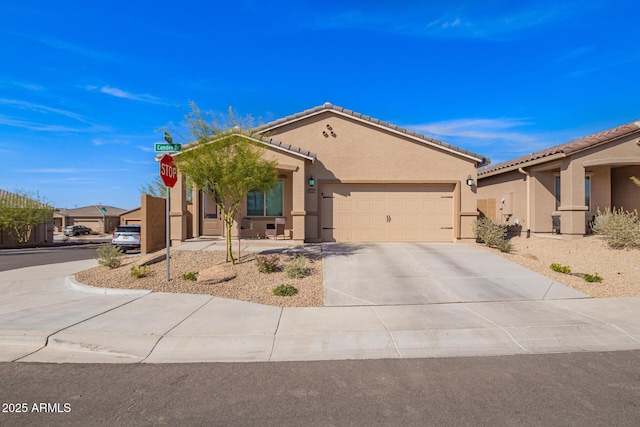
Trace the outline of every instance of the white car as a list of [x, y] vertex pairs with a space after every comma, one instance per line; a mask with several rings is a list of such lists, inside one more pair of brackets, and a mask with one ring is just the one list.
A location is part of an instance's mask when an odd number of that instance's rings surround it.
[[141, 245], [141, 225], [124, 225], [118, 227], [115, 231], [112, 240], [112, 244], [117, 246], [124, 252], [131, 249], [140, 249]]

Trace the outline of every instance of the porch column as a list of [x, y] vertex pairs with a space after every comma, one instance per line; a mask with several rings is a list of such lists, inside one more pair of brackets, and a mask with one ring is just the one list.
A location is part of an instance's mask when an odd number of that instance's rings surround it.
[[200, 193], [200, 191], [194, 183], [192, 190], [192, 202], [193, 206], [192, 229], [192, 238], [196, 238], [200, 237], [201, 226], [202, 210], [201, 212], [202, 207]]
[[561, 213], [561, 231], [563, 238], [568, 240], [582, 237], [585, 233], [585, 213], [588, 208], [585, 204], [585, 169], [579, 161], [571, 161], [571, 158], [565, 158], [562, 162], [560, 175], [561, 193], [561, 198], [559, 210]]
[[305, 225], [305, 218], [306, 214], [305, 207], [306, 181], [304, 162], [292, 174], [292, 212], [291, 212], [293, 223], [293, 240], [304, 242], [306, 234]]
[[184, 175], [179, 173], [177, 181], [175, 185], [171, 190], [170, 201], [170, 238], [172, 246], [179, 246], [181, 242], [187, 239], [187, 222], [186, 213], [187, 215], [186, 202], [185, 179]]

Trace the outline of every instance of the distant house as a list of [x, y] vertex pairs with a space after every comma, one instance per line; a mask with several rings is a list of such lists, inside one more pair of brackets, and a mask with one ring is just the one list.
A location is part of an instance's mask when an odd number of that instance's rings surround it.
[[[45, 243], [49, 243], [53, 241], [53, 218], [50, 216], [41, 224], [33, 228], [29, 241], [23, 244], [26, 246], [31, 246], [40, 245]], [[0, 247], [14, 247], [19, 246], [18, 243], [8, 230], [0, 230]], [[0, 189], [0, 199], [12, 201], [19, 207], [24, 198], [13, 193]], [[42, 206], [46, 206], [43, 203]]]
[[141, 224], [142, 220], [141, 219], [141, 205], [139, 207], [126, 211], [120, 214], [120, 225]]
[[120, 223], [120, 215], [127, 210], [111, 206], [97, 205], [92, 205], [83, 207], [71, 209], [56, 209], [54, 213], [55, 231], [62, 232], [65, 226], [80, 225], [86, 226], [96, 233], [111, 233]]
[[607, 208], [622, 208], [629, 211], [640, 210], [640, 189], [630, 180], [631, 176], [640, 177], [640, 120], [584, 137], [483, 169], [478, 172], [478, 210], [486, 216], [503, 223], [518, 225], [532, 233], [561, 233], [565, 239], [582, 236], [590, 231], [589, 226], [597, 211]]

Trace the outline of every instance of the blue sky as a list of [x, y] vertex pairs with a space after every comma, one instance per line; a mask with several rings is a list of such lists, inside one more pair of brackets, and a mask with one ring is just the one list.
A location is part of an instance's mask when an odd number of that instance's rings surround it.
[[263, 123], [328, 102], [420, 132], [489, 157], [495, 163], [605, 129], [640, 119], [640, 37], [636, 17], [636, 1], [421, 1], [226, 1], [158, 2], [117, 0], [108, 2], [62, 1], [2, 2], [0, 12], [0, 189], [36, 191], [56, 207], [76, 207], [99, 203], [130, 209], [139, 205], [140, 189], [158, 174], [152, 144], [162, 141], [161, 127], [185, 134], [183, 118], [191, 99], [202, 109], [223, 113], [230, 107]]

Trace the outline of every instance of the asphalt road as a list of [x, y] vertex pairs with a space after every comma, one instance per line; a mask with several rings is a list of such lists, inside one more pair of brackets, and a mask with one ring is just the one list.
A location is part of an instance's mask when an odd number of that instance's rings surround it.
[[[640, 426], [640, 351], [608, 353], [587, 353], [469, 358], [310, 362], [151, 365], [0, 364], [0, 405], [0, 425], [133, 425], [249, 425], [272, 426], [305, 425], [350, 425], [365, 426], [380, 425], [525, 426], [554, 425], [597, 426]], [[15, 413], [17, 406], [27, 409], [25, 413]], [[44, 408], [52, 412], [38, 412]]]
[[38, 265], [42, 265], [96, 258], [97, 256], [96, 250], [100, 244], [90, 244], [88, 245], [59, 247], [7, 250], [0, 250], [0, 271], [4, 271], [14, 269]]

